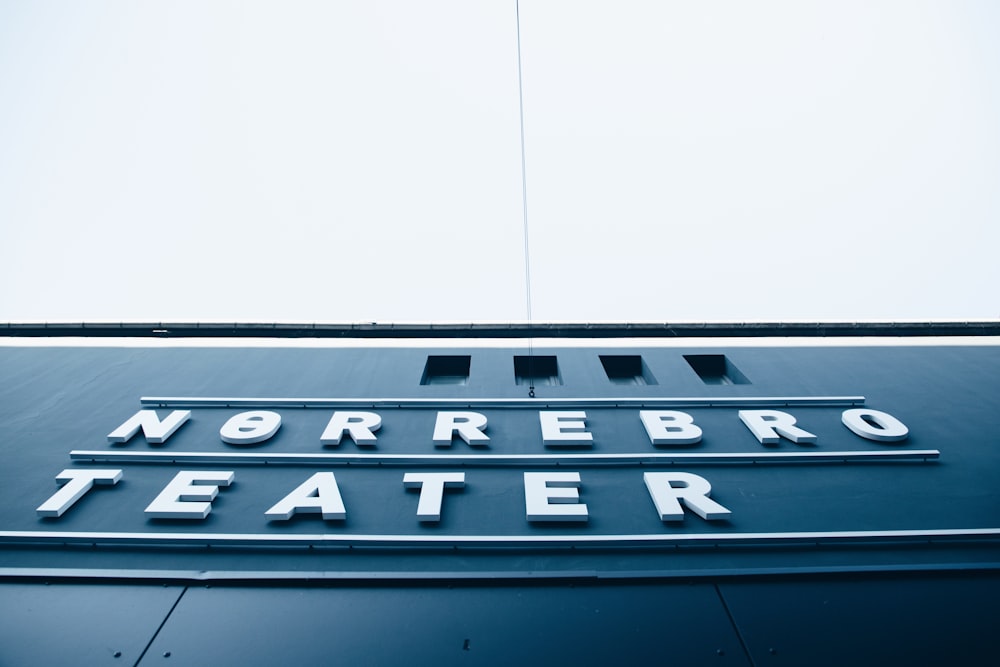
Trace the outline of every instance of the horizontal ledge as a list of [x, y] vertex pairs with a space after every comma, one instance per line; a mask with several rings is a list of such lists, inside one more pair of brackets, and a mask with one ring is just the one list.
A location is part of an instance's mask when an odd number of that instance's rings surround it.
[[69, 457], [77, 462], [124, 463], [151, 463], [174, 464], [190, 463], [230, 465], [234, 464], [351, 465], [408, 465], [503, 466], [559, 465], [642, 464], [664, 465], [702, 463], [785, 463], [789, 462], [832, 463], [879, 461], [918, 461], [935, 460], [940, 457], [940, 450], [855, 451], [813, 452], [704, 452], [601, 454], [444, 454], [278, 453], [190, 452], [117, 452], [102, 450], [72, 450]]
[[338, 398], [311, 397], [291, 398], [257, 397], [141, 397], [140, 402], [143, 407], [174, 408], [370, 408], [489, 408], [612, 407], [659, 408], [728, 407], [788, 407], [792, 406], [835, 407], [864, 406], [864, 396], [790, 396], [786, 397], [647, 397], [589, 398]]
[[846, 543], [850, 544], [935, 542], [962, 540], [994, 540], [1000, 537], [1000, 528], [964, 529], [742, 533], [591, 535], [586, 534], [564, 535], [392, 535], [352, 534], [272, 534], [84, 532], [34, 531], [0, 531], [0, 544], [18, 544], [174, 546], [359, 546], [390, 547], [480, 547], [659, 546], [721, 546]]
[[0, 322], [0, 337], [61, 337], [72, 336], [105, 337], [214, 338], [314, 338], [381, 339], [410, 338], [425, 339], [498, 338], [638, 338], [802, 337], [810, 338], [863, 337], [990, 336], [1000, 335], [1000, 320], [972, 321], [809, 322], [575, 322], [553, 323], [521, 322], [445, 323], [329, 323], [295, 322], [274, 323], [188, 322]]
[[937, 562], [829, 565], [801, 564], [782, 566], [724, 567], [709, 565], [695, 569], [675, 568], [613, 570], [595, 569], [560, 570], [416, 570], [286, 570], [195, 570], [173, 569], [168, 570], [100, 568], [14, 567], [0, 567], [0, 579], [76, 580], [81, 579], [110, 580], [140, 580], [162, 582], [201, 582], [210, 581], [238, 583], [348, 581], [364, 582], [419, 581], [424, 582], [447, 581], [494, 584], [497, 580], [612, 581], [647, 579], [667, 580], [678, 579], [818, 574], [873, 573], [923, 573], [992, 571], [1000, 569], [1000, 561], [969, 561]]

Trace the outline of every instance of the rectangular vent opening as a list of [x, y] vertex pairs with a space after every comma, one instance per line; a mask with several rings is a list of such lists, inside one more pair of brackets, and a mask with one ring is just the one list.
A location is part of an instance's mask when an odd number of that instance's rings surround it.
[[640, 355], [600, 355], [600, 360], [608, 378], [613, 384], [622, 385], [653, 385], [657, 384], [654, 378], [644, 363]]
[[539, 356], [535, 355], [530, 357], [526, 356], [514, 356], [514, 366], [516, 385], [553, 386], [562, 384], [559, 374], [556, 356]]
[[463, 355], [445, 356], [428, 356], [423, 375], [421, 379], [421, 385], [463, 385], [467, 384], [470, 371], [471, 357]]
[[718, 385], [750, 384], [749, 380], [729, 361], [725, 355], [717, 354], [713, 355], [684, 355], [684, 359], [699, 376], [705, 384]]

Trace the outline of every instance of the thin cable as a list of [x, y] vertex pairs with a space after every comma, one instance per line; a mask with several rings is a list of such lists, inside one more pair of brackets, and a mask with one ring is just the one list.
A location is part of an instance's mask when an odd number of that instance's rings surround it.
[[[528, 214], [526, 175], [525, 126], [524, 119], [523, 86], [519, 0], [515, 0], [518, 76], [521, 160], [523, 225], [526, 307], [527, 321], [530, 329], [533, 323], [532, 318], [531, 285]], [[529, 335], [528, 340], [528, 361], [529, 397], [534, 397], [533, 340]]]

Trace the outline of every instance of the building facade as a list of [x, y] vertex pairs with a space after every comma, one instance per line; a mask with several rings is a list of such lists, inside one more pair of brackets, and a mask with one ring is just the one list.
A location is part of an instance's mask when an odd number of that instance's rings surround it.
[[919, 329], [732, 325], [729, 329], [539, 326], [509, 329], [477, 327], [301, 331], [275, 329], [268, 338], [253, 326], [195, 331], [175, 326], [105, 330], [11, 328], [0, 347], [0, 481], [0, 663], [37, 664], [68, 660], [92, 664], [245, 664], [338, 663], [507, 664], [518, 662], [721, 664], [988, 664], [996, 653], [994, 599], [1000, 592], [1000, 347], [991, 328], [957, 324]]

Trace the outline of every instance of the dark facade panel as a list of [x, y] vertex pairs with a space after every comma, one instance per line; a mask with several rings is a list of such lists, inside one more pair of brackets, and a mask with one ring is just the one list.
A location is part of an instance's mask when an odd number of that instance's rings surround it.
[[142, 665], [301, 664], [390, 665], [394, 664], [455, 665], [614, 665], [618, 664], [749, 665], [713, 584], [576, 585], [560, 584], [541, 586], [459, 586], [453, 587], [373, 586], [325, 588], [190, 588], [148, 651]]
[[178, 586], [16, 583], [0, 582], [0, 665], [133, 665], [137, 662], [184, 590]]
[[1000, 642], [996, 634], [996, 601], [1000, 596], [1000, 576], [995, 573], [869, 578], [832, 578], [828, 580], [727, 582], [719, 587], [755, 665], [837, 667], [844, 665], [983, 665], [1000, 663]]

